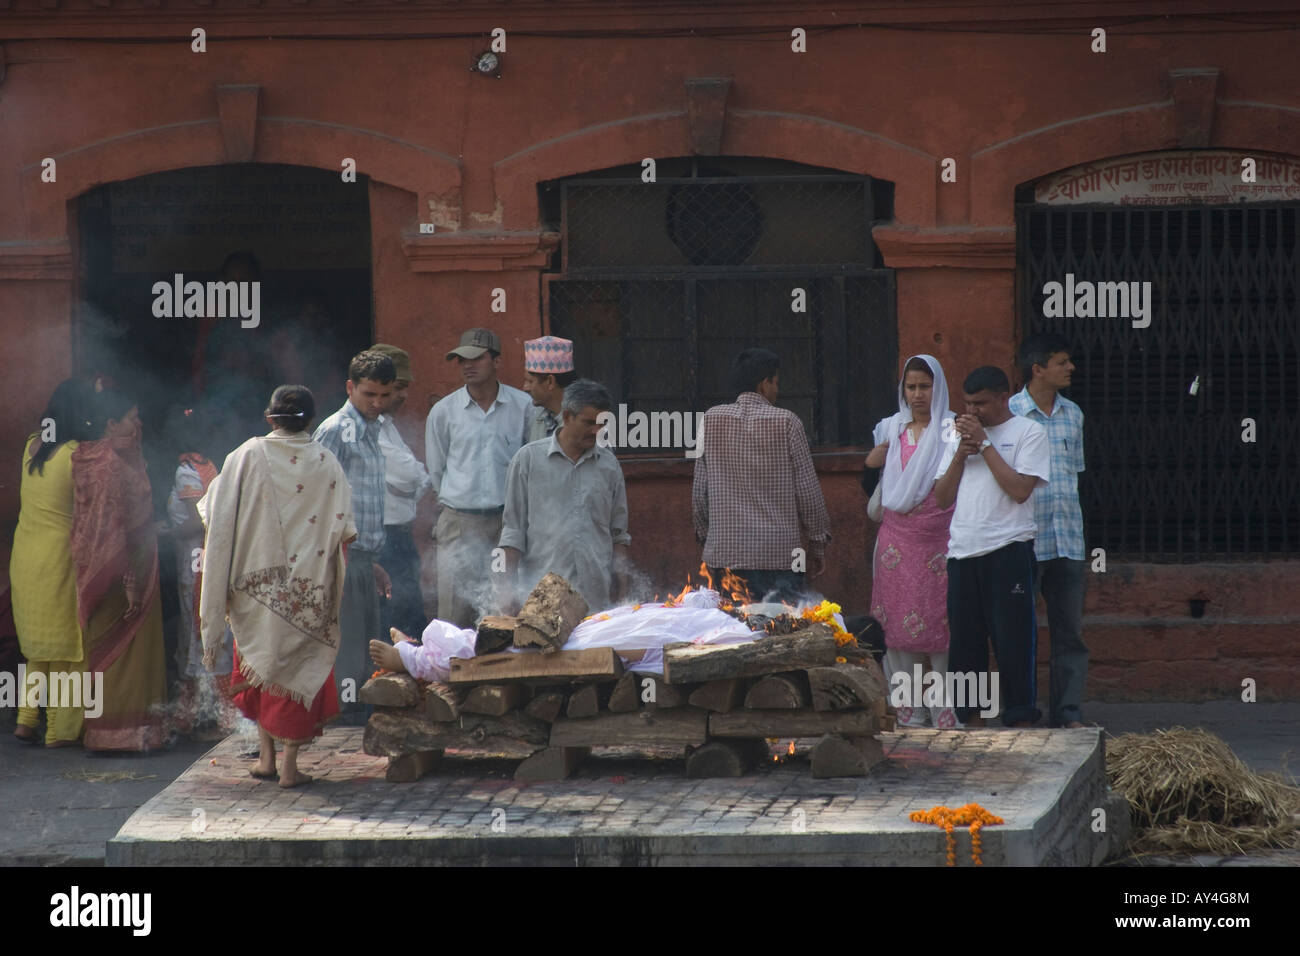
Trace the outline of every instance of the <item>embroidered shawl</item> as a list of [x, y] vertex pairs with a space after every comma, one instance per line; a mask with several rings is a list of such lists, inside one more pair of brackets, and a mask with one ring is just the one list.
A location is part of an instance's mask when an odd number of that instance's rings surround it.
[[349, 483], [335, 456], [304, 433], [276, 432], [252, 439], [233, 451], [197, 506], [207, 530], [200, 601], [200, 630], [205, 651], [219, 649], [228, 620], [238, 646], [243, 677], [253, 686], [309, 706], [325, 682], [335, 661], [340, 643], [339, 613], [344, 583], [344, 543], [355, 536]]

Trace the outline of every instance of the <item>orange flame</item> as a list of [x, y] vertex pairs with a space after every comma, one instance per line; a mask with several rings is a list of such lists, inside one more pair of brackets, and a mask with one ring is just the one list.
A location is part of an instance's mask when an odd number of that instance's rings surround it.
[[794, 741], [790, 741], [788, 747], [788, 753], [790, 756], [794, 756], [796, 752]]

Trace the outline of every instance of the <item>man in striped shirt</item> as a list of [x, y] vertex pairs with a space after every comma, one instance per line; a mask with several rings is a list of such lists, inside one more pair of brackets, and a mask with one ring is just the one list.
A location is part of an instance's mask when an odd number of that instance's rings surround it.
[[365, 724], [370, 709], [348, 693], [342, 681], [353, 679], [353, 694], [363, 686], [373, 669], [369, 656], [369, 641], [380, 634], [381, 616], [380, 597], [391, 598], [391, 581], [377, 559], [385, 541], [385, 459], [379, 444], [382, 411], [390, 404], [395, 387], [396, 370], [391, 357], [376, 351], [362, 351], [350, 361], [347, 384], [348, 400], [341, 409], [324, 420], [317, 428], [312, 438], [333, 453], [343, 468], [351, 488], [353, 512], [358, 535], [348, 551], [344, 589], [339, 615], [341, 641], [335, 670], [343, 695], [340, 722], [344, 724]]
[[1087, 574], [1082, 519], [1076, 476], [1084, 470], [1083, 429], [1084, 416], [1078, 405], [1059, 393], [1070, 384], [1075, 366], [1071, 362], [1068, 343], [1058, 335], [1038, 334], [1028, 337], [1020, 348], [1019, 362], [1026, 386], [1010, 400], [1011, 411], [1043, 426], [1048, 432], [1051, 462], [1051, 483], [1035, 490], [1032, 496], [1037, 526], [1035, 549], [1040, 590], [1046, 604], [1050, 637], [1050, 726], [1083, 727], [1081, 706], [1085, 689], [1089, 652], [1082, 640], [1082, 613]]
[[703, 559], [718, 584], [724, 568], [746, 580], [753, 599], [761, 602], [770, 590], [789, 600], [805, 590], [805, 577], [816, 578], [824, 569], [824, 551], [830, 538], [828, 514], [814, 468], [803, 424], [794, 413], [773, 405], [779, 393], [779, 357], [768, 349], [743, 350], [732, 365], [733, 386], [739, 393], [735, 403], [710, 407], [703, 419], [702, 453], [694, 465], [692, 512], [697, 538], [704, 544]]

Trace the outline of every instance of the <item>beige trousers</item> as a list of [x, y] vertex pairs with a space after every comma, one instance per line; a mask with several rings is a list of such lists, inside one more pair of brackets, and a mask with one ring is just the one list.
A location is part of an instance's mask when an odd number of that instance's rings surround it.
[[493, 611], [494, 596], [491, 573], [492, 551], [497, 545], [502, 527], [503, 515], [469, 515], [444, 507], [439, 515], [434, 531], [437, 549], [438, 593], [438, 617], [464, 628], [474, 627], [480, 615]]

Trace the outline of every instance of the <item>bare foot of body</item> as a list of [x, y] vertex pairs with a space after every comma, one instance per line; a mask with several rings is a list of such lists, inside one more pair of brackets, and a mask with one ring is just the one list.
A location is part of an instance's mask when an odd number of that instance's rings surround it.
[[393, 644], [387, 644], [378, 640], [370, 640], [369, 645], [369, 652], [373, 663], [386, 670], [402, 673], [406, 671], [399, 653], [394, 645], [403, 642], [412, 642], [411, 638], [395, 628], [391, 628], [390, 633]]

